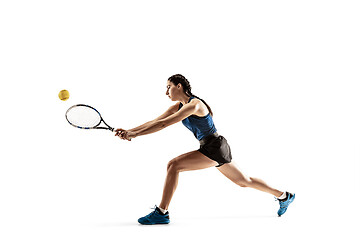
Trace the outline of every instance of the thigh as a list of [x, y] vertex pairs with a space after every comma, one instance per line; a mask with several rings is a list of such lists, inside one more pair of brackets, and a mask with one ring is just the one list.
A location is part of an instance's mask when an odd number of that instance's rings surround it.
[[233, 163], [227, 163], [229, 164], [225, 164], [218, 168], [217, 169], [224, 175], [231, 180], [236, 183], [244, 181], [246, 181], [249, 179], [247, 175], [246, 175]]
[[203, 154], [196, 150], [197, 151], [192, 151], [181, 155], [175, 158], [169, 162], [168, 168], [170, 167], [174, 167], [178, 171], [185, 171], [196, 170], [217, 166], [218, 164], [217, 162], [207, 157]]

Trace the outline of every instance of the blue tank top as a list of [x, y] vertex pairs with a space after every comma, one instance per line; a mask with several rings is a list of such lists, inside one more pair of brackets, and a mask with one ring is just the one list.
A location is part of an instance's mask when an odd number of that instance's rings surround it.
[[[201, 117], [194, 115], [192, 115], [182, 121], [183, 125], [193, 132], [194, 136], [199, 140], [203, 139], [203, 138], [216, 132], [217, 132], [212, 117], [210, 113], [203, 117]], [[196, 97], [191, 96], [188, 102], [189, 102]], [[179, 107], [179, 111], [182, 107], [183, 105], [184, 104], [180, 103]]]

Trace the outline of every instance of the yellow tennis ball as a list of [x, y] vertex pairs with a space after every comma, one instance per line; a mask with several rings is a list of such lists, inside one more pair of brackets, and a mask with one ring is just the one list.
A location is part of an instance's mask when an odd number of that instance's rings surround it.
[[61, 90], [58, 95], [60, 100], [65, 101], [68, 99], [69, 99], [69, 92], [66, 90]]

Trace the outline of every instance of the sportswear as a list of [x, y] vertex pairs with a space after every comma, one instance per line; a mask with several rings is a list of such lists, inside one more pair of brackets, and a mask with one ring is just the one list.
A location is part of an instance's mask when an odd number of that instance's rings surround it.
[[[232, 159], [231, 151], [226, 139], [218, 134], [213, 121], [212, 117], [210, 113], [203, 117], [192, 115], [182, 121], [183, 125], [193, 132], [194, 136], [199, 140], [201, 149], [197, 150], [209, 158], [217, 162], [219, 164], [215, 167], [219, 167], [226, 163], [230, 163]], [[191, 96], [188, 103], [193, 99], [197, 97]], [[183, 105], [181, 102], [178, 109], [180, 110]]]
[[277, 199], [279, 201], [280, 207], [278, 211], [278, 213], [277, 211], [279, 217], [283, 215], [287, 210], [288, 206], [293, 202], [295, 198], [295, 194], [290, 194], [292, 193], [287, 192], [287, 197], [284, 199], [283, 200]]
[[[192, 115], [182, 121], [183, 125], [193, 132], [194, 136], [199, 140], [200, 140], [207, 136], [216, 132], [217, 132], [212, 117], [210, 113], [205, 116], [201, 117], [194, 115]], [[184, 104], [180, 103], [179, 107], [179, 111], [182, 107], [183, 105]], [[193, 99], [196, 97], [192, 96], [189, 100], [188, 103]]]
[[149, 214], [143, 217], [138, 219], [138, 221], [140, 224], [147, 225], [162, 224], [166, 224], [170, 223], [169, 212], [166, 212], [164, 215], [159, 208], [155, 205], [154, 210]]
[[231, 150], [229, 145], [224, 137], [216, 133], [206, 137], [200, 141], [200, 148], [201, 149], [197, 150], [209, 158], [217, 162], [219, 164], [215, 167], [219, 167], [226, 163], [230, 163], [232, 159]]

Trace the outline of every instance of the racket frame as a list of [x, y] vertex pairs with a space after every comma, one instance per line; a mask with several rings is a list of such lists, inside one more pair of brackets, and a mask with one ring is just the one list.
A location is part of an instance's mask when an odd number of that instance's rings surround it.
[[[113, 132], [114, 132], [115, 129], [109, 126], [104, 120], [101, 115], [99, 111], [97, 111], [94, 107], [84, 104], [77, 104], [75, 105], [74, 105], [67, 110], [65, 114], [66, 119], [70, 125], [71, 125], [77, 128], [82, 129], [102, 129], [109, 130]], [[99, 114], [100, 118], [100, 120], [98, 124], [92, 127], [84, 127], [78, 126], [70, 122], [67, 116], [67, 113], [72, 109], [79, 106], [86, 107], [90, 108], [94, 110]], [[103, 122], [107, 127], [99, 127], [99, 125]]]

